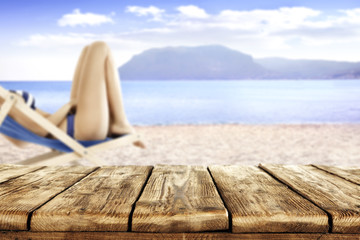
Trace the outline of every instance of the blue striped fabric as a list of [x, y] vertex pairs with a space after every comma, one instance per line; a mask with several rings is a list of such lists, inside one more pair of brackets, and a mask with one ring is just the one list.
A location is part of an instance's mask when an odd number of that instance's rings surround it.
[[[56, 139], [52, 139], [39, 136], [25, 128], [9, 116], [7, 116], [0, 127], [0, 133], [16, 139], [41, 145], [63, 152], [72, 152], [74, 151], [62, 142]], [[89, 141], [76, 141], [85, 147], [92, 146], [113, 139], [111, 138], [107, 138], [103, 140]]]
[[67, 117], [67, 134], [73, 138], [74, 138], [74, 119], [75, 115], [73, 114], [68, 114]]
[[31, 108], [35, 110], [36, 109], [35, 104], [35, 98], [29, 93], [25, 91], [21, 90], [9, 90], [9, 91], [17, 94], [23, 97], [24, 100], [27, 105], [31, 107]]

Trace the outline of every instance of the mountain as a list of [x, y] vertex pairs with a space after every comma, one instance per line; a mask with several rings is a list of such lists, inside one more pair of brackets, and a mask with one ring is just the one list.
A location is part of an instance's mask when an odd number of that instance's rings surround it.
[[360, 64], [358, 63], [357, 67], [356, 67], [350, 71], [344, 72], [340, 72], [335, 75], [334, 74], [334, 78], [343, 79], [360, 79]]
[[356, 76], [351, 73], [358, 67], [360, 67], [359, 63], [343, 62], [336, 61], [314, 60], [293, 60], [282, 58], [265, 58], [261, 59], [256, 59], [255, 62], [274, 73], [273, 77], [277, 78], [300, 79], [320, 79], [349, 78], [353, 78]]
[[218, 45], [210, 46], [188, 47], [177, 47], [155, 48], [147, 50], [140, 54], [135, 56], [129, 61], [119, 68], [119, 72], [122, 79], [129, 80], [204, 80], [221, 79], [225, 80], [230, 79], [351, 79], [360, 78], [360, 63], [318, 60], [293, 60], [282, 58], [271, 58], [253, 59], [252, 56]]
[[200, 47], [171, 47], [155, 49], [151, 49], [133, 57], [130, 61], [120, 67], [120, 75], [122, 79], [129, 79], [144, 80], [151, 79], [162, 80], [166, 79], [181, 80], [204, 79], [248, 79], [259, 78], [267, 75], [268, 71], [258, 64], [254, 62], [251, 56], [230, 49], [222, 46], [202, 46]]

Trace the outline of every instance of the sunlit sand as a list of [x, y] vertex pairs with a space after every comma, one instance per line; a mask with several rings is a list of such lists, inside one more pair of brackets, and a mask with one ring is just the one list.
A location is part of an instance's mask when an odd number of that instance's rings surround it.
[[[259, 163], [307, 164], [345, 165], [352, 166], [360, 166], [360, 124], [308, 124], [304, 125], [193, 125], [135, 127], [142, 136], [147, 146], [145, 150], [130, 146], [120, 147], [100, 154], [108, 165], [133, 165], [180, 164], [194, 165], [229, 164], [236, 164], [255, 165]], [[50, 150], [36, 145], [30, 145], [25, 148], [18, 148], [10, 144], [6, 139], [0, 136], [0, 163], [12, 163]], [[87, 165], [87, 161], [82, 161], [81, 164]]]

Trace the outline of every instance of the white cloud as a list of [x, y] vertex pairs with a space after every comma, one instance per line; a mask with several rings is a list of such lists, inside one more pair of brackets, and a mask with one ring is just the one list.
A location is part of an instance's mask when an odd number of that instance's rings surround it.
[[193, 18], [204, 19], [209, 17], [209, 16], [204, 9], [198, 7], [193, 5], [189, 5], [185, 6], [181, 6], [176, 9], [181, 13], [181, 15], [189, 18]]
[[80, 33], [65, 33], [63, 34], [38, 34], [29, 36], [27, 39], [16, 43], [17, 47], [22, 46], [21, 51], [16, 53], [2, 54], [7, 57], [0, 58], [0, 64], [6, 67], [0, 71], [0, 79], [13, 80], [27, 80], [31, 79], [42, 80], [71, 80], [73, 75], [77, 60], [83, 47], [95, 41], [101, 40], [107, 42], [112, 51], [116, 66], [120, 66], [129, 60], [134, 54], [138, 54], [147, 49], [153, 47], [153, 41], [146, 42], [137, 40], [133, 35], [129, 36], [126, 34], [114, 34], [110, 33], [106, 34]]
[[[258, 10], [246, 11], [224, 10], [215, 15], [209, 15], [203, 10], [202, 14], [200, 13], [202, 9], [195, 6], [190, 6], [195, 10], [183, 10], [180, 14], [180, 16], [189, 16], [185, 19], [175, 15], [168, 17], [167, 25], [172, 26], [177, 26], [182, 28], [197, 29], [227, 29], [237, 31], [246, 31], [254, 33], [252, 34], [260, 33], [262, 34], [298, 28], [304, 26], [310, 25], [317, 22], [312, 19], [319, 16], [320, 16], [322, 12], [308, 8], [300, 7], [286, 8], [282, 8], [271, 10]], [[196, 8], [200, 11], [197, 15], [195, 9]]]
[[311, 9], [303, 7], [295, 7], [291, 8], [286, 7], [273, 10], [263, 10], [241, 11], [227, 10], [221, 11], [219, 15], [215, 16], [214, 20], [212, 24], [216, 26], [219, 26], [231, 29], [254, 29], [269, 32], [282, 30], [287, 29], [293, 29], [303, 25], [311, 18], [314, 17], [319, 16], [322, 12]]
[[[330, 14], [315, 9], [304, 7], [284, 7], [276, 9], [259, 9], [244, 11], [225, 9], [216, 14], [210, 14], [195, 5], [177, 7], [178, 12], [173, 14], [163, 14], [163, 21], [153, 29], [137, 30], [127, 34], [132, 37], [157, 46], [161, 44], [165, 46], [187, 45], [222, 44], [248, 53], [257, 57], [278, 56], [293, 58], [318, 58], [354, 61], [359, 58], [349, 49], [356, 49], [360, 39], [360, 9], [349, 9]], [[155, 29], [166, 29], [166, 31], [155, 31]]]
[[63, 45], [61, 46], [68, 45], [83, 45], [89, 42], [96, 35], [92, 34], [82, 34], [70, 33], [68, 34], [36, 34], [29, 36], [29, 38], [25, 40], [20, 41], [19, 44], [21, 46], [27, 46], [48, 47], [56, 46]]
[[[263, 57], [276, 56], [290, 58], [297, 58], [360, 61], [360, 57], [354, 53], [360, 41], [360, 9], [347, 9], [331, 14], [304, 7], [283, 8], [268, 10], [237, 11], [233, 10], [221, 10], [217, 14], [201, 13], [187, 9], [170, 14], [159, 8], [152, 6], [146, 7], [130, 6], [125, 11], [152, 21], [156, 19], [161, 21], [152, 22], [144, 27], [126, 32], [122, 31], [102, 32], [96, 29], [98, 32], [80, 33], [34, 34], [21, 41], [18, 41], [15, 47], [23, 46], [15, 57], [13, 50], [3, 55], [5, 70], [0, 71], [0, 79], [71, 79], [78, 55], [84, 46], [98, 39], [109, 43], [118, 66], [124, 63], [133, 56], [149, 48], [171, 46], [192, 46], [216, 44], [221, 44], [248, 54], [258, 58]], [[19, 58], [25, 59], [16, 63]], [[202, 9], [195, 6], [193, 9]], [[33, 59], [31, 64], [26, 63]], [[17, 71], [20, 67], [23, 71]]]
[[[360, 40], [360, 9], [352, 9], [342, 10], [336, 15], [330, 15], [314, 9], [302, 7], [286, 7], [268, 10], [260, 9], [248, 11], [222, 10], [217, 14], [209, 14], [204, 10], [194, 5], [178, 6], [178, 13], [166, 14], [164, 10], [154, 6], [145, 7], [135, 6], [128, 6], [126, 10], [140, 17], [145, 16], [151, 20], [156, 19], [162, 20], [152, 24], [151, 28], [136, 29], [128, 32], [87, 34], [66, 33], [62, 34], [35, 34], [18, 43], [23, 46], [44, 47], [75, 45], [83, 45], [96, 40], [101, 40], [116, 44], [132, 45], [132, 43], [141, 44], [151, 47], [159, 47], [169, 45], [187, 45], [218, 44], [229, 45], [240, 50], [253, 49], [257, 51], [262, 48], [267, 51], [296, 48], [309, 49], [314, 46], [322, 45], [330, 47], [332, 43], [340, 44], [341, 42], [349, 44]], [[250, 43], [260, 43], [263, 45], [254, 47]], [[241, 40], [245, 44], [240, 44]]]
[[104, 41], [108, 43], [117, 44], [121, 44], [126, 45], [135, 44], [139, 42], [135, 39], [130, 40], [126, 38], [126, 34], [104, 34], [82, 33], [68, 33], [64, 34], [39, 34], [31, 35], [28, 39], [18, 42], [19, 46], [31, 47], [48, 48], [52, 48], [58, 46], [83, 46], [92, 42], [97, 41]]
[[341, 17], [340, 20], [342, 23], [355, 24], [360, 24], [360, 8], [357, 8], [353, 9], [342, 10], [338, 11], [345, 14], [345, 17]]
[[[69, 26], [74, 27], [78, 25], [85, 26], [87, 25], [94, 26], [100, 25], [106, 23], [113, 23], [113, 21], [111, 17], [105, 15], [90, 13], [81, 13], [79, 9], [75, 9], [72, 13], [63, 15], [58, 21], [58, 25], [62, 27]], [[114, 12], [112, 12], [111, 15], [114, 15]]]
[[128, 6], [126, 10], [126, 12], [134, 13], [137, 16], [151, 16], [153, 21], [159, 21], [162, 19], [162, 15], [165, 11], [165, 10], [152, 6], [147, 7], [133, 6]]

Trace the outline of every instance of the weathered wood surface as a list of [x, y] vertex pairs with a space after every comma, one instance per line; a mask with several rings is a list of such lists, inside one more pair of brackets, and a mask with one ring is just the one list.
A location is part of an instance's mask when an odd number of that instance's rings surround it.
[[94, 168], [84, 167], [48, 167], [29, 173], [17, 178], [9, 180], [0, 184], [0, 230], [28, 230], [27, 223], [29, 215], [37, 208], [84, 177], [89, 173], [94, 170]]
[[[6, 165], [0, 165], [0, 231], [0, 239], [148, 239], [294, 239], [360, 240], [360, 185], [352, 182], [358, 171], [354, 168], [350, 169], [321, 166], [305, 166], [261, 165], [262, 170], [256, 167], [224, 166], [210, 166], [208, 171], [205, 167], [195, 166], [157, 166], [151, 174], [151, 167], [139, 166], [106, 167], [98, 168], [74, 166], [68, 167], [22, 167]], [[333, 232], [347, 234], [322, 234], [327, 228], [328, 221]]]
[[226, 209], [206, 168], [202, 166], [156, 166], [140, 198], [136, 204], [132, 220], [132, 231], [143, 232], [193, 232], [208, 231], [227, 230], [229, 227], [228, 214]]
[[168, 240], [212, 240], [288, 240], [360, 240], [360, 234], [327, 234], [315, 233], [311, 234], [301, 233], [268, 233], [240, 234], [221, 232], [190, 233], [146, 233], [124, 232], [35, 232], [23, 231], [21, 232], [11, 231], [0, 232], [0, 239], [5, 240], [15, 240], [13, 239], [22, 240], [58, 240], [62, 239], [67, 240], [81, 240], [79, 239], [93, 240]]
[[328, 212], [332, 217], [332, 231], [338, 233], [360, 233], [360, 186], [316, 168], [312, 166], [271, 165], [261, 165], [261, 167], [272, 174], [281, 181], [288, 185], [300, 194], [309, 199]]
[[34, 212], [31, 221], [31, 230], [36, 231], [127, 231], [130, 212], [145, 183], [152, 168], [149, 166], [122, 166], [120, 167], [104, 167], [94, 172], [61, 194], [60, 194], [51, 201]]
[[37, 170], [44, 167], [34, 166], [30, 166], [12, 165], [0, 165], [0, 183], [7, 181], [10, 179], [18, 177], [23, 175]]
[[360, 185], [360, 167], [343, 167], [337, 166], [339, 167], [320, 165], [313, 165], [316, 167], [323, 170], [333, 174], [341, 177], [347, 180], [357, 184]]
[[292, 191], [259, 168], [250, 166], [209, 166], [209, 169], [229, 211], [232, 217], [232, 232], [240, 233], [249, 232], [327, 232], [328, 228], [328, 218], [326, 213], [307, 200]]

